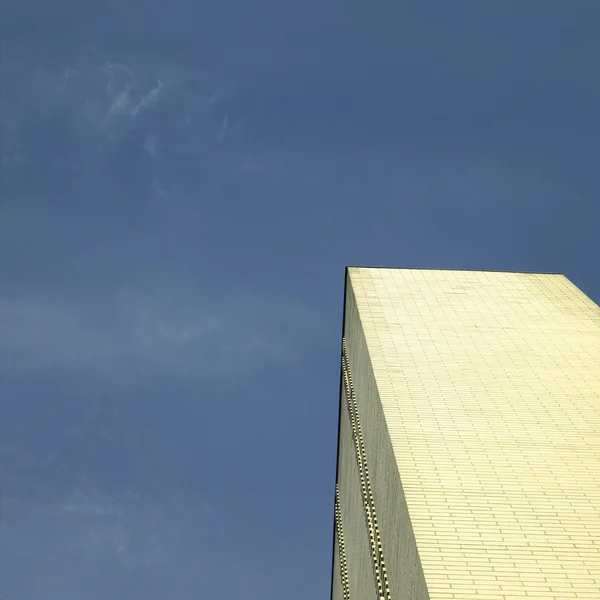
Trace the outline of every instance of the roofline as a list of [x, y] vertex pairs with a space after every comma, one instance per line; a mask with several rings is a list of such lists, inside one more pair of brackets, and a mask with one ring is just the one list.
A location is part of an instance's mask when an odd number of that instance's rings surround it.
[[350, 269], [354, 268], [359, 269], [376, 269], [399, 270], [439, 271], [470, 272], [508, 273], [523, 274], [557, 275], [566, 276], [561, 272], [530, 271], [512, 270], [477, 269], [470, 269], [466, 268], [462, 269], [454, 268], [447, 268], [411, 267], [406, 267], [388, 266], [382, 265], [378, 266], [370, 265], [347, 265], [345, 268], [346, 273]]

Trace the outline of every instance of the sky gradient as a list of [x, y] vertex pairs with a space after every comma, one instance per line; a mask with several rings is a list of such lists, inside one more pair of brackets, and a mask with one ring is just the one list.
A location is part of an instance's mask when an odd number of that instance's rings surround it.
[[160, 600], [242, 596], [248, 600], [327, 598], [329, 594], [343, 278], [345, 265], [559, 271], [599, 302], [600, 210], [600, 77], [598, 73], [600, 6], [597, 1], [397, 2], [235, 0], [162, 2], [1, 0], [0, 9], [0, 481], [3, 491], [0, 530], [0, 596], [5, 600]]

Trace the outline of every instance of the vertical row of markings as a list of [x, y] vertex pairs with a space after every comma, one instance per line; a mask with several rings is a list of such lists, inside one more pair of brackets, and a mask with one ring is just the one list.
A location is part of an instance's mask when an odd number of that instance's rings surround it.
[[369, 534], [374, 574], [378, 591], [379, 600], [391, 600], [391, 596], [376, 513], [374, 499], [369, 476], [365, 447], [359, 421], [357, 400], [354, 390], [348, 357], [346, 342], [344, 338], [342, 357], [342, 369], [344, 385], [347, 399], [352, 433], [357, 461], [367, 528]]
[[341, 509], [340, 510], [339, 487], [336, 483], [335, 494], [335, 520], [338, 546], [338, 550], [343, 600], [350, 600], [349, 582], [348, 573], [343, 531]]

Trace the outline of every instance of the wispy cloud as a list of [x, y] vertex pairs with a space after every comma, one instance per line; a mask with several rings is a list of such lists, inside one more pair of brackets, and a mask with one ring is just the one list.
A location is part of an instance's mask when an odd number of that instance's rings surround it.
[[145, 139], [143, 147], [150, 155], [155, 156], [157, 152], [158, 145], [157, 136], [153, 134], [148, 134]]
[[[134, 119], [143, 111], [157, 105], [161, 98], [166, 92], [165, 84], [159, 79], [151, 89], [144, 91], [140, 79], [133, 74], [131, 70], [124, 65], [111, 65], [104, 66], [102, 71], [107, 80], [106, 85], [106, 98], [109, 103], [108, 109], [99, 123], [101, 129], [111, 128], [116, 118], [125, 116]], [[172, 89], [177, 86], [173, 84]]]
[[230, 370], [234, 363], [238, 372], [250, 372], [285, 360], [284, 349], [291, 335], [300, 335], [311, 325], [308, 312], [288, 298], [279, 298], [240, 291], [232, 295], [208, 300], [196, 291], [185, 297], [177, 296], [175, 291], [167, 292], [155, 290], [144, 294], [130, 288], [106, 296], [104, 300], [75, 305], [69, 302], [44, 303], [25, 298], [0, 298], [0, 354], [3, 358], [5, 368], [22, 372], [43, 370], [56, 367], [104, 372], [112, 369], [114, 373], [123, 373], [124, 365], [163, 370], [186, 377], [193, 375], [218, 379]]
[[[184, 177], [189, 185], [216, 168], [244, 176], [281, 176], [280, 170], [258, 156], [249, 140], [242, 116], [228, 110], [227, 104], [233, 92], [201, 70], [187, 70], [171, 65], [160, 66], [119, 62], [93, 62], [88, 58], [72, 64], [22, 64], [17, 56], [8, 57], [13, 61], [3, 80], [0, 149], [3, 156], [2, 174], [8, 184], [29, 187], [45, 178], [52, 179], [52, 184], [68, 188], [74, 185], [98, 187], [116, 179], [121, 181], [130, 177], [126, 162], [143, 167], [143, 175], [137, 174], [136, 185], [143, 186], [156, 177], [169, 191], [179, 185]], [[150, 157], [154, 159], [151, 165], [143, 161]]]
[[[221, 94], [217, 84], [203, 72], [189, 71], [173, 66], [153, 66], [115, 62], [95, 63], [81, 60], [79, 64], [51, 65], [38, 64], [34, 66], [23, 61], [20, 55], [9, 52], [4, 62], [8, 63], [3, 73], [2, 144], [4, 150], [18, 159], [18, 146], [23, 144], [31, 130], [31, 123], [49, 119], [66, 134], [95, 138], [100, 134], [114, 142], [121, 140], [126, 132], [134, 130], [140, 134], [158, 134], [147, 130], [151, 119], [148, 115], [151, 111], [160, 110], [163, 134], [171, 137], [171, 143], [176, 143], [174, 134], [182, 132], [184, 123], [202, 126], [204, 145], [212, 136], [212, 144], [218, 145], [222, 136], [225, 114], [219, 108]], [[26, 148], [31, 153], [36, 148]]]
[[[20, 557], [37, 565], [30, 577], [40, 585], [47, 584], [52, 597], [60, 597], [59, 590], [76, 590], [78, 584], [94, 593], [102, 592], [91, 597], [105, 597], [111, 589], [110, 579], [134, 574], [143, 580], [150, 580], [149, 569], [166, 573], [166, 579], [175, 582], [178, 576], [185, 576], [188, 581], [207, 576], [206, 564], [210, 557], [197, 552], [199, 543], [208, 548], [210, 534], [214, 535], [211, 518], [219, 516], [215, 508], [205, 507], [201, 498], [191, 499], [167, 490], [161, 497], [144, 497], [134, 494], [117, 495], [109, 497], [99, 492], [98, 486], [88, 485], [84, 491], [76, 489], [62, 501], [56, 496], [58, 503], [34, 504], [27, 501], [8, 499], [6, 503], [6, 513], [2, 528], [3, 545], [11, 548], [11, 556]], [[53, 581], [55, 575], [60, 575], [64, 581]], [[93, 590], [91, 583], [95, 580], [98, 588]]]

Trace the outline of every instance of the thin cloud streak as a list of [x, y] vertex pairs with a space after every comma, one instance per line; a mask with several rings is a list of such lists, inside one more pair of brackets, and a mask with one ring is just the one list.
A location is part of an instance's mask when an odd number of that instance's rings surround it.
[[[193, 373], [210, 378], [220, 378], [235, 364], [237, 369], [250, 372], [285, 360], [281, 350], [288, 341], [277, 331], [285, 323], [298, 333], [307, 325], [305, 316], [289, 300], [239, 294], [221, 300], [221, 310], [210, 304], [203, 305], [199, 297], [197, 307], [192, 307], [193, 299], [189, 299], [182, 305], [159, 294], [147, 296], [128, 291], [118, 294], [118, 301], [102, 306], [73, 306], [66, 303], [45, 304], [29, 300], [0, 299], [0, 353], [13, 369], [22, 372], [46, 370], [56, 366], [104, 372], [111, 369], [121, 372], [123, 361], [188, 376]], [[255, 306], [248, 311], [246, 303], [251, 303]]]

